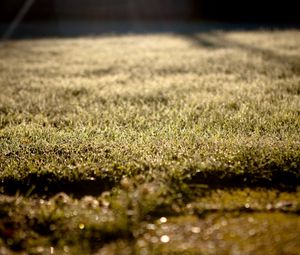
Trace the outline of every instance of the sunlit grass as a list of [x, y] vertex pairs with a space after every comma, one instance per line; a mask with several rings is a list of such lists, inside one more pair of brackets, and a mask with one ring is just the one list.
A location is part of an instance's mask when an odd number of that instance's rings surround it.
[[[124, 254], [140, 254], [140, 248], [156, 254], [176, 254], [176, 249], [182, 249], [186, 232], [180, 222], [174, 229], [183, 233], [171, 248], [162, 247], [142, 237], [147, 231], [144, 225], [155, 223], [161, 217], [172, 215], [175, 226], [179, 215], [188, 221], [198, 221], [193, 216], [208, 217], [200, 220], [205, 228], [214, 227], [210, 220], [216, 217], [232, 217], [233, 227], [230, 231], [235, 232], [246, 217], [245, 205], [250, 203], [258, 218], [258, 225], [265, 221], [269, 211], [274, 212], [267, 221], [290, 222], [287, 226], [269, 227], [278, 237], [269, 239], [265, 231], [262, 240], [269, 240], [264, 247], [266, 254], [280, 254], [271, 248], [271, 241], [278, 240], [277, 245], [289, 242], [283, 252], [297, 251], [297, 239], [280, 235], [281, 231], [289, 231], [298, 219], [299, 207], [296, 189], [300, 179], [300, 99], [300, 33], [292, 31], [217, 32], [185, 34], [109, 36], [72, 39], [42, 39], [5, 42], [0, 43], [0, 181], [3, 194], [1, 199], [0, 244], [11, 249], [33, 251], [57, 246], [63, 254], [65, 247], [87, 252], [97, 249], [110, 241], [120, 240], [104, 247], [109, 254], [115, 254], [120, 247], [124, 247]], [[257, 238], [247, 244], [247, 236], [230, 237], [230, 233], [220, 231], [226, 252], [237, 238], [241, 244], [238, 249], [255, 253], [262, 243]], [[267, 187], [275, 189], [271, 195], [264, 189], [252, 198], [253, 190], [227, 194], [223, 188]], [[186, 245], [187, 254], [199, 254], [200, 249], [196, 241]], [[222, 249], [217, 239], [210, 240], [213, 247], [206, 254], [219, 254]], [[6, 224], [12, 224], [11, 230], [23, 223], [24, 227], [6, 237]], [[76, 196], [79, 200], [65, 196], [47, 199], [60, 191]], [[221, 188], [224, 195], [208, 194], [207, 190]], [[84, 195], [91, 195], [88, 206], [82, 206]], [[66, 207], [55, 200], [68, 199]], [[101, 224], [95, 221], [96, 216], [105, 219]], [[281, 190], [292, 192], [282, 198]], [[77, 215], [68, 215], [69, 210], [77, 211]], [[161, 237], [154, 233], [155, 239], [158, 244]], [[19, 190], [19, 196], [8, 197]], [[72, 235], [65, 237], [65, 231], [71, 231]], [[87, 242], [80, 248], [80, 240]], [[261, 202], [256, 196], [266, 197]], [[37, 210], [30, 209], [37, 204]]]

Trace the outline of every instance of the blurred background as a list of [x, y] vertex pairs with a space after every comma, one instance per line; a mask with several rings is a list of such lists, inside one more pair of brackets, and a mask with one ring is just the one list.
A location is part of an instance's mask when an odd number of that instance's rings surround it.
[[[65, 36], [87, 33], [124, 32], [147, 32], [150, 30], [180, 30], [180, 24], [185, 23], [196, 24], [224, 24], [254, 26], [262, 25], [267, 26], [288, 26], [299, 27], [300, 16], [297, 7], [296, 1], [288, 0], [282, 1], [260, 0], [247, 0], [243, 1], [239, 0], [177, 0], [0, 0], [0, 31], [2, 35], [10, 28], [13, 32], [8, 36], [27, 36], [52, 35]], [[43, 24], [43, 28], [38, 27]]]

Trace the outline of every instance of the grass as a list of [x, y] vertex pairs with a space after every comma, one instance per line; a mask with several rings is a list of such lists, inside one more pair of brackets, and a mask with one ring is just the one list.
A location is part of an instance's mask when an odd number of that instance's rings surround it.
[[194, 34], [133, 35], [92, 37], [72, 39], [41, 39], [0, 42], [0, 179], [0, 254], [23, 251], [32, 254], [63, 254], [299, 254], [300, 246], [299, 234], [300, 132], [300, 34], [298, 30], [226, 32], [216, 31]]

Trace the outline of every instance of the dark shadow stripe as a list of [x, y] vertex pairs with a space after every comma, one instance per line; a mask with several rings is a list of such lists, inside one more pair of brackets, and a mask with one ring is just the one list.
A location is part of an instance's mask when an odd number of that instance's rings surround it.
[[63, 192], [73, 197], [78, 198], [82, 197], [86, 195], [99, 196], [103, 192], [111, 189], [116, 186], [118, 182], [110, 177], [94, 177], [82, 179], [72, 180], [66, 178], [62, 178], [58, 177], [52, 173], [38, 174], [40, 173], [31, 173], [22, 179], [18, 180], [11, 178], [4, 178], [0, 184], [0, 189], [3, 194], [12, 195], [18, 194], [27, 195], [36, 195], [48, 197], [52, 196], [60, 192]]
[[[273, 30], [300, 29], [300, 24], [296, 23], [226, 23], [204, 22], [167, 21], [163, 21], [159, 22], [151, 21], [140, 22], [128, 21], [92, 22], [90, 21], [48, 21], [50, 22], [29, 23], [31, 22], [23, 23], [19, 26], [12, 39], [53, 38], [75, 38], [85, 36], [96, 36], [119, 35], [138, 34], [136, 35], [153, 34], [160, 34], [169, 33], [182, 36], [183, 35], [194, 38], [195, 34], [212, 32], [217, 31], [253, 31], [262, 29], [269, 30]], [[0, 23], [0, 34], [2, 35], [7, 28], [9, 24], [5, 23]]]
[[296, 190], [297, 187], [300, 186], [300, 172], [292, 171], [275, 170], [271, 171], [262, 172], [261, 174], [257, 174], [257, 172], [253, 172], [235, 173], [228, 171], [224, 171], [213, 170], [209, 171], [200, 171], [192, 175], [184, 180], [185, 183], [192, 185], [192, 186], [196, 184], [201, 185], [207, 185], [207, 187], [211, 189], [228, 188], [274, 188], [280, 190]]

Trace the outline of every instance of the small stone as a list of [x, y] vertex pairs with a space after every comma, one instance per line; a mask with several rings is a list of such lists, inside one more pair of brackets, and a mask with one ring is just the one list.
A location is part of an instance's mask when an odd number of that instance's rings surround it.
[[267, 204], [266, 208], [267, 210], [271, 210], [273, 208], [272, 204]]
[[281, 201], [277, 203], [276, 202], [275, 208], [278, 209], [284, 209], [289, 208], [293, 206], [293, 203], [289, 201]]
[[70, 202], [70, 198], [66, 193], [62, 192], [58, 193], [57, 195], [55, 195], [53, 199], [54, 199], [55, 203], [62, 204], [68, 204], [66, 203]]
[[95, 208], [99, 207], [99, 201], [93, 197], [91, 196], [85, 196], [82, 200], [83, 204], [87, 207], [92, 208], [96, 209]]
[[133, 181], [129, 180], [130, 179], [126, 177], [121, 180], [121, 185], [125, 190], [129, 190], [132, 186], [132, 182]]
[[64, 246], [63, 249], [65, 253], [69, 253], [70, 252], [70, 248], [68, 246]]
[[[44, 251], [44, 247], [40, 246], [39, 245], [36, 249], [36, 252], [39, 253], [43, 253]], [[0, 254], [1, 254], [1, 253], [0, 252]]]

